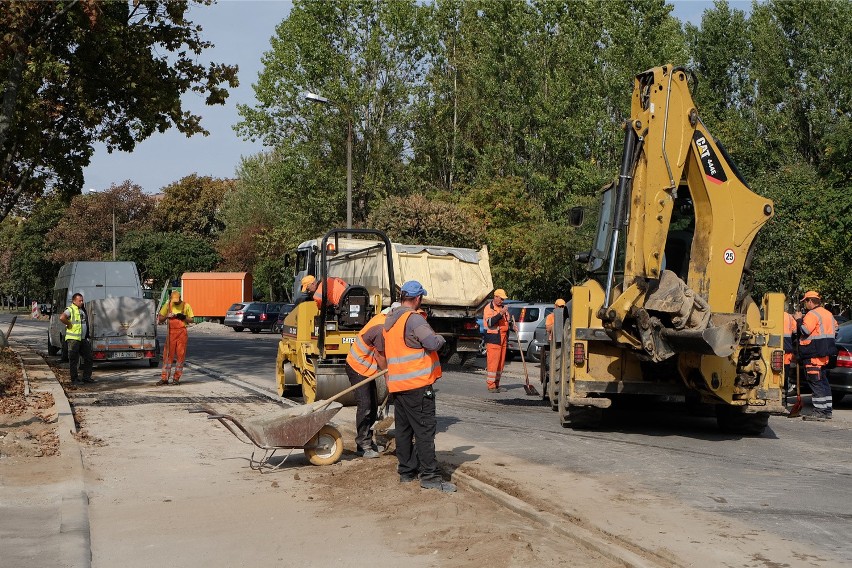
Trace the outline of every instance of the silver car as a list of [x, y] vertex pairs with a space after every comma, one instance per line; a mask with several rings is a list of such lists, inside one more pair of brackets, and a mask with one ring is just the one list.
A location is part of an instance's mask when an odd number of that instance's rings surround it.
[[507, 358], [519, 353], [522, 349], [525, 357], [536, 356], [532, 351], [532, 342], [536, 327], [544, 322], [546, 316], [554, 310], [553, 303], [529, 303], [525, 304], [510, 305], [508, 309], [511, 316], [517, 324], [518, 332], [510, 328], [507, 345]]

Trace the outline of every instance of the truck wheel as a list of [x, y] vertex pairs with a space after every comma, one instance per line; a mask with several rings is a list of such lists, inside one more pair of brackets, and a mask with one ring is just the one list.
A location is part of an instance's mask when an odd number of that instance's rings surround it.
[[48, 331], [47, 346], [47, 351], [50, 356], [54, 356], [58, 354], [60, 350], [58, 347], [54, 347], [51, 342], [49, 333]]
[[764, 431], [768, 425], [769, 413], [744, 413], [741, 407], [737, 407], [721, 404], [716, 406], [717, 425], [722, 432], [750, 436], [760, 436]]
[[540, 358], [534, 352], [534, 350], [532, 344], [529, 347], [525, 357], [527, 361], [532, 363], [536, 363], [540, 362]]
[[244, 329], [244, 327], [238, 326], [234, 326], [233, 329], [236, 332], [242, 332]]
[[325, 425], [319, 431], [310, 441], [308, 445], [318, 447], [305, 448], [304, 452], [311, 464], [319, 466], [335, 464], [340, 458], [343, 451], [343, 443], [341, 434], [336, 428], [330, 425]]
[[565, 413], [560, 412], [560, 422], [564, 428], [583, 429], [591, 429], [598, 428], [602, 422], [603, 412], [602, 408], [592, 407], [586, 407], [570, 405], [566, 405], [567, 409]]
[[61, 361], [64, 362], [68, 362], [69, 360], [68, 349], [66, 341], [65, 343], [64, 337], [60, 336], [61, 342], [62, 340], [61, 347]]
[[258, 334], [260, 333], [260, 329], [251, 328], [250, 331], [253, 334]]

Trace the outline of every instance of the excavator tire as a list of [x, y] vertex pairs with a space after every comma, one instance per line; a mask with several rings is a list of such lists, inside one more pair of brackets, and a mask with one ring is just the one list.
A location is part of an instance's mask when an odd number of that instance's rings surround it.
[[737, 407], [720, 404], [716, 406], [717, 425], [722, 432], [730, 434], [735, 434], [749, 436], [760, 436], [765, 430], [768, 425], [769, 413], [746, 413], [742, 411], [741, 407]]

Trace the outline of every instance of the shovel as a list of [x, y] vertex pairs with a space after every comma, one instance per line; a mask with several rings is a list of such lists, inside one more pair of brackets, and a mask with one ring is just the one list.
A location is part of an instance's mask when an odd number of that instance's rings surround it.
[[[518, 345], [521, 356], [524, 371], [525, 379], [525, 383], [524, 388], [526, 395], [531, 396], [540, 396], [540, 394], [534, 386], [530, 384], [528, 371], [524, 355], [524, 351], [521, 345], [520, 340], [520, 336], [518, 335]], [[512, 324], [515, 329], [518, 334], [517, 327], [516, 322], [513, 317]]]

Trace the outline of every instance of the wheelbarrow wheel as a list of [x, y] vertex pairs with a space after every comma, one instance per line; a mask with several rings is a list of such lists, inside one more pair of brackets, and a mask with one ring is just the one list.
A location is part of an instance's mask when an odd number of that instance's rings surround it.
[[335, 464], [343, 454], [343, 442], [341, 434], [336, 428], [330, 425], [325, 425], [319, 431], [309, 442], [309, 448], [305, 448], [305, 453], [311, 464], [319, 466]]

